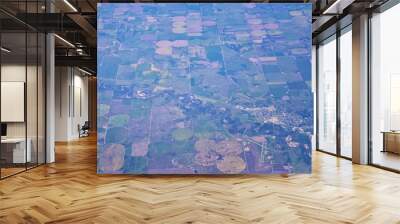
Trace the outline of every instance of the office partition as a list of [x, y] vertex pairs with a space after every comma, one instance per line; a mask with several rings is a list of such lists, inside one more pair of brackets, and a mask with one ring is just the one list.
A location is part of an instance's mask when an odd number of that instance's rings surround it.
[[[46, 42], [44, 33], [15, 18], [10, 14], [5, 11], [0, 11], [1, 20], [13, 21], [12, 27], [5, 23], [0, 23], [0, 45], [1, 49], [0, 64], [0, 88], [1, 92], [0, 103], [0, 108], [1, 112], [0, 119], [2, 126], [2, 135], [0, 147], [0, 179], [5, 178], [45, 163], [45, 93], [46, 89], [45, 80], [45, 60], [46, 56], [45, 47]], [[19, 1], [16, 8], [15, 2], [5, 1], [0, 1], [0, 7], [4, 9], [11, 6], [20, 13], [19, 16], [23, 16], [27, 13], [39, 13], [44, 12], [43, 5], [44, 1]]]

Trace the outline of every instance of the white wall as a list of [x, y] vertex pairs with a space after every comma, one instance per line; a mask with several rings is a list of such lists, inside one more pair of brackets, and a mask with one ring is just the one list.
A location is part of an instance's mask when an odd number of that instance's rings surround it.
[[71, 130], [71, 134], [72, 138], [76, 138], [79, 137], [78, 126], [78, 124], [82, 126], [86, 120], [87, 122], [88, 120], [88, 77], [86, 76], [82, 76], [82, 73], [79, 72], [77, 76], [76, 72], [78, 70], [75, 70], [74, 81], [73, 86], [74, 86], [73, 90], [74, 90], [72, 98], [75, 101], [70, 103], [74, 105], [72, 109], [71, 107], [72, 114], [71, 125], [72, 129]]
[[[1, 66], [1, 81], [6, 82], [14, 82], [14, 81], [26, 83], [26, 71], [29, 75], [28, 80], [29, 82], [29, 86], [36, 86], [36, 80], [30, 80], [29, 78], [31, 74], [36, 74], [36, 66], [28, 66], [17, 64], [5, 64]], [[31, 108], [27, 110], [28, 126], [28, 130], [31, 127], [36, 130], [36, 123], [37, 117], [36, 113], [31, 113], [33, 107], [35, 112], [36, 112], [36, 88], [27, 88], [27, 106], [30, 106]], [[8, 137], [25, 137], [25, 130], [26, 122], [7, 122], [7, 133]], [[1, 110], [7, 110], [7, 108], [1, 108]], [[31, 132], [28, 131], [28, 138]]]
[[[20, 122], [7, 122], [7, 137], [12, 138], [22, 138], [26, 136], [30, 139], [32, 155], [32, 161], [36, 163], [36, 158], [39, 158], [39, 163], [44, 163], [45, 135], [44, 125], [45, 127], [44, 104], [44, 75], [41, 67], [15, 63], [11, 64], [3, 64], [1, 67], [1, 82], [24, 82], [26, 85], [26, 104], [22, 108], [22, 114], [26, 112], [27, 120]], [[3, 108], [0, 110], [10, 110], [10, 108]], [[23, 89], [21, 94], [25, 94]], [[7, 96], [2, 95], [2, 98]], [[38, 152], [39, 156], [36, 156]]]
[[[2, 65], [1, 68], [1, 81], [12, 81], [25, 82], [26, 68], [24, 63], [24, 65], [14, 64], [10, 64], [6, 65]], [[10, 122], [12, 123], [7, 123], [7, 137], [25, 137], [25, 122]], [[8, 108], [1, 108], [1, 110], [5, 110]]]
[[69, 110], [68, 112], [69, 105], [68, 101], [69, 99], [68, 90], [70, 83], [69, 68], [65, 67], [56, 67], [55, 70], [55, 141], [67, 141], [69, 137], [68, 135], [69, 129], [68, 131], [69, 126], [68, 124]]
[[55, 100], [55, 141], [67, 141], [79, 138], [78, 125], [83, 125], [88, 119], [88, 77], [75, 68], [69, 67], [56, 67]]

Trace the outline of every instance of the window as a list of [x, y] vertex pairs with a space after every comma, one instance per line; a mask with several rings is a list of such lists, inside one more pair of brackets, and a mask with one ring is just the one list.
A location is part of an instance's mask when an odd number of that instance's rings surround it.
[[336, 67], [336, 36], [333, 36], [326, 41], [319, 45], [318, 52], [318, 122], [318, 149], [324, 151], [332, 153], [336, 153], [336, 135], [336, 91], [337, 74]]
[[371, 123], [370, 127], [372, 145], [370, 157], [373, 164], [397, 170], [400, 170], [400, 103], [400, 65], [399, 61], [400, 43], [400, 33], [398, 30], [398, 23], [400, 20], [400, 4], [399, 4], [379, 14], [374, 15], [371, 19], [371, 37], [372, 43], [371, 53], [372, 65], [371, 80], [370, 117]]
[[340, 154], [345, 157], [352, 158], [352, 33], [351, 26], [350, 26], [341, 31], [340, 42]]

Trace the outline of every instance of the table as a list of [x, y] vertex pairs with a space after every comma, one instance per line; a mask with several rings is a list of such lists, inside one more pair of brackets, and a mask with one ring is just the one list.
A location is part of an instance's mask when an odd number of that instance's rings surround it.
[[385, 131], [380, 133], [383, 133], [383, 151], [381, 152], [389, 152], [393, 153], [400, 154], [400, 131]]
[[[4, 138], [6, 139], [1, 139], [2, 151], [2, 156], [4, 159], [3, 154], [7, 154], [7, 152], [11, 152], [12, 154], [12, 161], [8, 161], [16, 164], [30, 162], [31, 162], [31, 145], [32, 143], [30, 138], [24, 139], [26, 138]], [[25, 148], [26, 142], [28, 143], [25, 152]], [[12, 147], [10, 150], [10, 146]]]

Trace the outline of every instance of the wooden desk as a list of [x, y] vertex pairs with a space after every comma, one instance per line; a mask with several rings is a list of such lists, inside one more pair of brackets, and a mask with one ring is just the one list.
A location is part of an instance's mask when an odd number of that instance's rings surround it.
[[[2, 148], [2, 156], [7, 162], [17, 164], [22, 163], [31, 162], [31, 143], [32, 143], [30, 138], [26, 139], [25, 143], [25, 138], [4, 138], [6, 139], [1, 139]], [[11, 156], [7, 156], [7, 152], [11, 152], [12, 156], [12, 160], [11, 161]], [[25, 149], [26, 141], [28, 143], [25, 152]]]
[[389, 131], [385, 132], [381, 132], [383, 133], [383, 152], [390, 152], [398, 154], [400, 154], [400, 131], [392, 132], [393, 131]]

